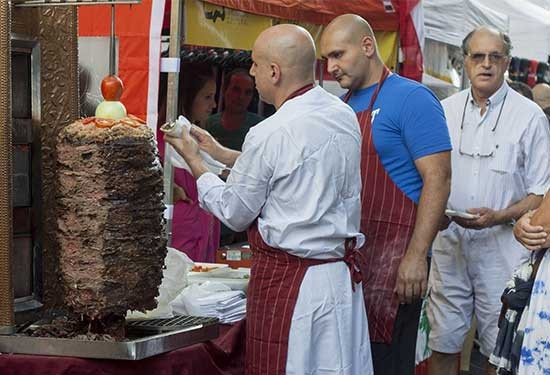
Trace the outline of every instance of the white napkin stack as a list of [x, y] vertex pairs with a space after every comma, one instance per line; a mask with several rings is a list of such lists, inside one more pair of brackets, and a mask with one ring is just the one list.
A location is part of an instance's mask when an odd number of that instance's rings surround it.
[[232, 323], [243, 319], [246, 314], [246, 300], [244, 292], [238, 290], [234, 291], [224, 284], [217, 282], [207, 281], [200, 285], [196, 284], [190, 285], [181, 292], [181, 294], [172, 301], [171, 306], [175, 313], [199, 316], [217, 317], [223, 323]]

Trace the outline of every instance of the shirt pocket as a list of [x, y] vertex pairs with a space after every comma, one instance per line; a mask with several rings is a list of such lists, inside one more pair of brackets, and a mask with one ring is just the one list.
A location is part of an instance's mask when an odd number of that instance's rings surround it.
[[500, 173], [507, 173], [512, 174], [517, 170], [518, 160], [518, 145], [514, 144], [507, 143], [503, 143], [495, 149], [495, 154], [492, 159], [489, 163], [489, 168], [493, 171]]

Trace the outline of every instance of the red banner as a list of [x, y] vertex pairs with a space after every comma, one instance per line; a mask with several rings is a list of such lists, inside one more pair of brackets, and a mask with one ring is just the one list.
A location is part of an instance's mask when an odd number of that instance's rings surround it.
[[[149, 62], [149, 49], [151, 6], [153, 0], [143, 0], [141, 5], [116, 5], [115, 30], [119, 43], [118, 74], [125, 84], [125, 90], [121, 99], [130, 113], [145, 119], [147, 112]], [[110, 36], [111, 6], [81, 6], [79, 10], [79, 36]], [[110, 51], [104, 51], [107, 55]]]
[[402, 70], [398, 73], [414, 80], [421, 81], [423, 69], [422, 64], [422, 53], [418, 39], [416, 27], [424, 27], [420, 25], [415, 25], [411, 15], [416, 6], [420, 4], [420, 0], [373, 0], [349, 1], [345, 2], [330, 0], [217, 0], [205, 0], [206, 2], [255, 14], [316, 24], [326, 24], [339, 15], [349, 13], [360, 15], [368, 21], [374, 30], [389, 31], [399, 30], [400, 40], [404, 58]]
[[301, 1], [293, 0], [206, 0], [206, 2], [255, 14], [259, 14], [276, 18], [280, 18], [317, 24], [327, 24], [334, 18], [339, 15], [347, 13], [353, 13], [361, 16], [367, 20], [375, 30], [396, 31], [399, 27], [399, 1], [368, 0], [354, 1], [314, 0]]

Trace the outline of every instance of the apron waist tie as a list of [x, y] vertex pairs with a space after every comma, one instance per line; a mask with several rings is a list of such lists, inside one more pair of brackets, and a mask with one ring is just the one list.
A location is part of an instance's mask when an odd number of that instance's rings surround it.
[[317, 258], [302, 258], [274, 248], [261, 248], [256, 250], [265, 251], [277, 257], [284, 255], [284, 258], [292, 262], [295, 261], [299, 261], [303, 267], [307, 268], [313, 266], [330, 263], [343, 262], [346, 264], [350, 272], [350, 278], [352, 289], [355, 292], [355, 284], [362, 282], [362, 274], [360, 266], [363, 255], [359, 250], [355, 249], [356, 243], [356, 238], [348, 238], [345, 242], [345, 253], [343, 257], [339, 258], [315, 259]]

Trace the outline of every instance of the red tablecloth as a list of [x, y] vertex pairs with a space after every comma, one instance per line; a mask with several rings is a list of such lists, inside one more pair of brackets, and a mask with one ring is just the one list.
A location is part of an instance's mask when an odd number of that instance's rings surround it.
[[163, 354], [137, 361], [85, 359], [80, 358], [7, 354], [0, 354], [0, 375], [7, 375], [196, 375], [244, 375], [244, 321], [232, 326], [221, 326], [220, 335], [217, 339], [204, 343], [194, 345]]

